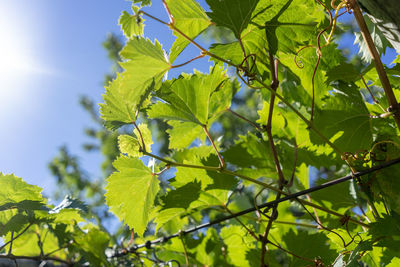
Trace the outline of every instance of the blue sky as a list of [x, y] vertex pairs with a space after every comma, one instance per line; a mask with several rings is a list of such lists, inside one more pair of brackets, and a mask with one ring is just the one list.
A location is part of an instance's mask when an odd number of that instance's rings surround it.
[[[42, 187], [48, 196], [55, 185], [47, 166], [62, 145], [67, 145], [71, 153], [78, 155], [83, 167], [91, 177], [98, 177], [100, 173], [99, 164], [102, 155], [85, 152], [80, 145], [87, 139], [83, 133], [84, 127], [92, 124], [90, 117], [79, 105], [79, 96], [88, 95], [98, 103], [102, 101], [101, 96], [104, 90], [103, 85], [104, 74], [109, 73], [111, 69], [111, 64], [104, 49], [101, 45], [110, 31], [121, 35], [117, 20], [124, 9], [130, 12], [130, 2], [122, 0], [87, 0], [83, 1], [73, 0], [1, 0], [0, 9], [0, 33], [2, 37], [0, 48], [0, 172], [13, 173], [28, 182]], [[145, 35], [152, 40], [156, 37], [168, 49], [172, 42], [169, 28], [146, 19]], [[150, 13], [167, 21], [166, 13], [156, 0]], [[202, 60], [203, 71], [207, 70], [207, 60]], [[193, 67], [188, 65], [187, 71]]]
[[43, 187], [48, 194], [54, 185], [46, 164], [56, 155], [59, 147], [65, 143], [73, 154], [77, 152], [83, 165], [88, 167], [89, 174], [97, 175], [97, 163], [101, 157], [83, 152], [80, 145], [84, 140], [83, 127], [92, 124], [89, 117], [80, 107], [78, 101], [80, 95], [88, 95], [100, 101], [103, 90], [102, 82], [105, 73], [110, 72], [110, 63], [101, 44], [109, 32], [119, 33], [118, 18], [122, 10], [130, 8], [129, 2], [121, 0], [87, 0], [83, 1], [49, 0], [2, 0], [0, 6], [0, 32], [2, 39], [0, 46], [0, 87], [0, 170], [4, 173], [14, 173], [29, 182]]
[[[130, 2], [122, 0], [34, 0], [1, 0], [0, 9], [0, 34], [2, 38], [0, 47], [0, 171], [4, 173], [14, 173], [29, 182], [43, 187], [48, 196], [55, 185], [46, 165], [57, 153], [60, 146], [67, 145], [71, 153], [78, 155], [84, 169], [94, 178], [100, 175], [99, 164], [102, 156], [84, 152], [80, 145], [86, 140], [83, 128], [92, 124], [90, 118], [78, 103], [80, 95], [88, 95], [97, 102], [101, 102], [101, 95], [104, 90], [102, 84], [104, 75], [110, 71], [111, 64], [101, 44], [109, 32], [120, 33], [120, 29], [117, 24], [119, 16], [123, 10], [130, 11]], [[172, 42], [169, 29], [148, 19], [146, 19], [145, 35], [153, 40], [156, 36], [167, 50]], [[160, 0], [155, 0], [150, 13], [167, 21], [166, 13], [159, 4]], [[207, 71], [207, 59], [201, 59], [201, 71]], [[352, 48], [351, 36], [342, 46]], [[197, 55], [196, 50], [189, 50], [187, 54]], [[185, 68], [188, 72], [194, 65], [189, 65]], [[185, 55], [182, 59], [178, 59], [177, 64], [184, 61]], [[170, 77], [176, 74], [171, 72]]]

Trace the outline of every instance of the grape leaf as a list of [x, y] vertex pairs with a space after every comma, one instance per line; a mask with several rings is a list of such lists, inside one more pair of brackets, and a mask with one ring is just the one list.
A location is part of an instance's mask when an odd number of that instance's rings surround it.
[[[379, 54], [381, 55], [385, 53], [387, 47], [392, 47], [388, 40], [385, 37], [376, 24], [372, 23], [368, 16], [364, 16], [364, 19], [368, 27], [371, 37], [376, 48]], [[359, 54], [364, 62], [369, 63], [371, 63], [372, 59], [372, 58], [367, 45], [364, 40], [360, 32], [355, 32], [355, 37], [354, 44], [358, 44], [359, 48]]]
[[110, 239], [108, 235], [104, 232], [91, 225], [89, 225], [85, 231], [75, 235], [75, 242], [74, 246], [78, 248], [82, 253], [88, 259], [92, 266], [110, 266], [106, 256], [105, 251], [107, 249]]
[[[231, 82], [225, 75], [221, 66], [216, 66], [211, 69], [209, 76], [196, 71], [193, 75], [184, 75], [179, 78], [169, 82], [165, 83], [159, 91], [157, 96], [167, 103], [163, 103], [159, 102], [151, 106], [151, 108], [148, 112], [149, 117], [192, 122], [201, 125], [207, 125], [210, 119], [220, 114], [217, 113], [211, 114], [210, 111], [216, 112], [220, 110], [215, 108], [215, 104], [212, 100], [212, 96], [213, 92], [228, 90], [232, 90]], [[226, 105], [230, 105], [230, 98], [223, 103]]]
[[[329, 240], [324, 234], [320, 233], [314, 234], [310, 234], [305, 231], [298, 231], [296, 234], [292, 229], [282, 237], [286, 245], [286, 249], [297, 255], [313, 260], [318, 257], [322, 260], [325, 265], [327, 265], [334, 261], [336, 256], [336, 251], [331, 249], [329, 245]], [[304, 266], [310, 263], [308, 262], [293, 256], [291, 262], [289, 266]]]
[[139, 36], [143, 35], [143, 26], [144, 19], [138, 13], [139, 9], [136, 5], [132, 5], [132, 10], [134, 14], [135, 15], [130, 15], [127, 11], [123, 11], [119, 19], [119, 24], [121, 27], [121, 29], [127, 38], [130, 38], [134, 36]]
[[103, 96], [104, 104], [100, 104], [100, 112], [104, 121], [105, 119], [105, 126], [110, 129], [115, 129], [120, 127], [125, 124], [131, 124], [135, 119], [135, 115], [134, 110], [135, 106], [135, 102], [129, 102], [119, 93], [122, 86], [122, 76], [117, 73], [117, 77], [111, 82], [110, 82], [108, 87], [106, 87], [106, 92]]
[[150, 91], [159, 85], [163, 76], [170, 68], [166, 55], [158, 41], [153, 44], [150, 40], [138, 37], [130, 39], [120, 54], [126, 61], [119, 64], [126, 70], [122, 74], [115, 79], [106, 89], [106, 93], [103, 97], [105, 104], [100, 104], [102, 117], [106, 122], [107, 127], [113, 129], [117, 128], [124, 124], [130, 123], [135, 120], [137, 111], [148, 97]]
[[246, 258], [246, 252], [253, 247], [253, 238], [248, 234], [246, 230], [239, 226], [232, 225], [228, 227], [224, 227], [221, 231], [220, 235], [227, 247], [228, 251], [228, 257], [231, 262], [236, 266], [250, 266]]
[[256, 6], [259, 0], [206, 0], [207, 4], [209, 5], [212, 12], [206, 12], [215, 24], [219, 26], [223, 26], [229, 28], [235, 35], [239, 40], [242, 31], [246, 28], [250, 21], [252, 13]]
[[299, 0], [289, 0], [285, 1], [275, 0], [273, 1], [262, 1], [259, 3], [254, 11], [254, 17], [252, 18], [252, 22], [265, 30], [266, 38], [268, 42], [268, 50], [275, 55], [279, 49], [279, 51], [287, 53], [295, 53], [300, 45], [306, 43], [315, 38], [317, 25], [324, 20], [324, 15], [320, 12], [321, 8], [315, 1], [307, 0], [308, 1]]
[[44, 203], [45, 201], [41, 194], [42, 189], [37, 186], [28, 184], [22, 180], [22, 178], [17, 177], [12, 174], [4, 174], [0, 173], [0, 186], [1, 190], [0, 193], [0, 206], [7, 205], [12, 205], [20, 203], [18, 202], [23, 202], [27, 204], [26, 207], [29, 208], [32, 202], [39, 203]]
[[196, 123], [190, 122], [172, 121], [167, 122], [173, 128], [166, 130], [169, 135], [169, 149], [183, 149], [189, 146], [196, 138], [200, 138], [203, 142], [206, 136], [202, 127]]
[[[206, 29], [211, 23], [203, 9], [198, 3], [193, 0], [187, 0], [183, 1], [179, 0], [167, 0], [166, 2], [174, 20], [174, 26], [182, 32], [189, 38], [193, 39]], [[185, 48], [190, 42], [179, 33], [173, 32], [177, 38], [172, 45], [169, 57], [172, 64], [178, 56]]]
[[[339, 81], [337, 88], [332, 93], [332, 95], [326, 97], [324, 100], [323, 110], [316, 112], [315, 119], [315, 124], [324, 135], [329, 138], [340, 135], [334, 142], [334, 144], [345, 152], [355, 152], [361, 149], [369, 149], [372, 142], [372, 138], [371, 119], [369, 115], [368, 110], [358, 89], [354, 84], [345, 84]], [[313, 134], [311, 136], [314, 143], [321, 143], [320, 139]]]
[[130, 0], [134, 3], [140, 3], [142, 7], [143, 6], [150, 6], [151, 4], [151, 0]]
[[153, 143], [151, 133], [146, 124], [139, 124], [138, 127], [140, 130], [140, 134], [139, 132], [135, 127], [134, 132], [136, 136], [136, 138], [132, 136], [128, 135], [120, 135], [118, 138], [118, 145], [121, 152], [122, 153], [127, 154], [132, 157], [139, 157], [143, 155], [143, 153], [139, 151], [142, 146], [141, 136], [142, 136], [145, 146], [146, 152], [151, 152], [151, 146]]
[[112, 212], [118, 216], [122, 220], [130, 227], [134, 229], [136, 234], [142, 236], [150, 219], [150, 211], [153, 209], [155, 197], [159, 189], [159, 183], [157, 177], [153, 175], [151, 171], [137, 158], [129, 158], [122, 156], [117, 159], [113, 164], [118, 171], [113, 173], [107, 180], [106, 193], [106, 202]]

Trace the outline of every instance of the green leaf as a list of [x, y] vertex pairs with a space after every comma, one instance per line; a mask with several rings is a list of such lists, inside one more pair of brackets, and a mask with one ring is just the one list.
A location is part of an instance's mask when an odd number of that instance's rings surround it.
[[203, 142], [206, 136], [202, 127], [196, 123], [190, 122], [172, 121], [167, 122], [173, 128], [166, 130], [170, 137], [169, 140], [169, 149], [183, 149], [190, 146], [196, 138], [200, 138]]
[[[372, 23], [368, 16], [364, 16], [364, 20], [366, 21], [372, 39], [379, 54], [381, 55], [385, 53], [387, 47], [392, 47], [383, 34], [379, 29], [376, 24]], [[367, 63], [371, 63], [372, 59], [371, 54], [369, 51], [368, 47], [364, 40], [360, 32], [355, 32], [355, 39], [354, 44], [358, 44], [359, 48], [359, 55], [361, 55], [362, 60]]]
[[[193, 39], [206, 29], [211, 23], [203, 9], [196, 1], [192, 0], [187, 0], [183, 1], [179, 0], [167, 0], [166, 2], [174, 20], [174, 26], [182, 32], [189, 38]], [[170, 57], [171, 64], [185, 48], [190, 42], [179, 33], [173, 32], [177, 38], [173, 44], [171, 48]]]
[[108, 235], [104, 232], [91, 225], [89, 225], [85, 231], [85, 233], [81, 233], [75, 236], [75, 240], [76, 244], [74, 244], [78, 249], [85, 257], [91, 264], [91, 266], [110, 266], [106, 256], [105, 251], [109, 245], [110, 239]]
[[128, 135], [120, 135], [118, 138], [118, 145], [121, 152], [122, 153], [127, 154], [132, 157], [139, 157], [143, 155], [143, 153], [139, 151], [142, 146], [141, 136], [142, 136], [145, 146], [146, 152], [151, 152], [151, 145], [153, 144], [152, 137], [151, 133], [146, 124], [139, 124], [138, 127], [140, 130], [140, 134], [139, 132], [135, 127], [134, 132], [136, 136], [136, 138], [132, 136]]
[[[371, 119], [368, 110], [358, 89], [354, 84], [344, 84], [339, 82], [337, 87], [330, 96], [327, 96], [324, 100], [325, 103], [322, 110], [316, 112], [315, 119], [315, 125], [328, 139], [336, 135], [336, 139], [333, 143], [340, 149], [345, 152], [355, 152], [364, 149], [369, 149], [372, 142], [372, 132]], [[321, 143], [320, 139], [313, 134], [311, 136], [314, 143]]]
[[105, 122], [105, 126], [110, 129], [116, 129], [120, 127], [125, 124], [131, 124], [135, 119], [135, 114], [134, 110], [136, 105], [135, 101], [131, 102], [126, 100], [120, 93], [122, 86], [122, 76], [117, 73], [117, 77], [111, 82], [110, 82], [108, 87], [106, 87], [106, 92], [103, 96], [104, 104], [100, 104], [100, 109], [101, 117]]
[[347, 63], [343, 63], [331, 69], [327, 72], [327, 80], [326, 82], [328, 83], [339, 80], [347, 82], [354, 82], [360, 79], [360, 74], [357, 70], [354, 65]]
[[[189, 75], [184, 74], [179, 78], [164, 84], [158, 93], [159, 97], [167, 103], [159, 102], [153, 105], [148, 112], [149, 117], [154, 118], [159, 118], [191, 122], [201, 125], [207, 125], [210, 119], [220, 114], [217, 113], [210, 114], [210, 103], [212, 108], [215, 113], [215, 103], [211, 101], [213, 92], [228, 90], [231, 91], [232, 87], [229, 80], [225, 75], [223, 68], [219, 66], [215, 66], [211, 70], [209, 75], [203, 74], [199, 72], [195, 72], [195, 74]], [[224, 103], [226, 105], [230, 105], [230, 99]]]
[[265, 30], [266, 38], [268, 42], [268, 50], [275, 55], [278, 51], [292, 54], [296, 52], [301, 45], [304, 45], [315, 38], [317, 34], [317, 26], [325, 19], [322, 11], [322, 6], [318, 5], [315, 1], [309, 0], [287, 0], [283, 1], [279, 0], [273, 0], [271, 1], [260, 1], [253, 13], [252, 23]]
[[126, 70], [122, 74], [115, 79], [106, 90], [106, 94], [102, 96], [106, 104], [100, 104], [102, 117], [106, 122], [107, 127], [113, 129], [117, 128], [124, 124], [130, 123], [135, 120], [137, 112], [148, 97], [150, 91], [159, 85], [164, 75], [170, 68], [166, 55], [158, 41], [153, 44], [150, 40], [142, 38], [132, 38], [126, 45], [120, 54], [126, 61], [119, 64]]
[[134, 3], [140, 3], [142, 7], [143, 6], [150, 6], [151, 4], [151, 0], [130, 0]]
[[121, 29], [127, 38], [131, 38], [134, 36], [139, 36], [143, 35], [143, 26], [144, 19], [138, 14], [139, 8], [136, 6], [132, 5], [132, 10], [134, 14], [135, 15], [130, 15], [127, 11], [123, 11], [119, 19], [119, 24], [121, 27]]
[[219, 26], [223, 26], [229, 28], [235, 35], [239, 39], [242, 32], [247, 26], [250, 22], [252, 13], [256, 6], [259, 0], [206, 0], [207, 3], [212, 11], [207, 13], [214, 23]]
[[42, 189], [40, 187], [28, 184], [22, 180], [22, 178], [17, 177], [12, 174], [4, 174], [0, 173], [0, 206], [7, 205], [13, 205], [22, 202], [27, 203], [22, 208], [25, 206], [29, 209], [31, 202], [40, 202], [44, 203], [45, 201], [41, 194]]
[[249, 263], [246, 258], [246, 252], [253, 248], [254, 239], [248, 234], [246, 230], [239, 226], [232, 226], [232, 225], [228, 227], [224, 227], [221, 231], [220, 235], [227, 247], [228, 251], [228, 257], [229, 261], [233, 263], [236, 266], [249, 266]]
[[222, 253], [219, 252], [222, 251], [222, 245], [219, 237], [216, 230], [213, 228], [209, 228], [207, 231], [205, 236], [201, 239], [201, 243], [193, 250], [196, 254], [196, 260], [203, 264], [201, 266], [222, 266], [223, 260]]
[[5, 216], [4, 211], [3, 214], [1, 214], [3, 218], [0, 219], [0, 236], [3, 236], [12, 231], [17, 232], [21, 231], [29, 222], [29, 218], [26, 214], [19, 213], [14, 216], [13, 215], [10, 219], [7, 215], [8, 218], [4, 218]]
[[137, 158], [129, 158], [121, 156], [113, 164], [118, 171], [113, 173], [107, 180], [106, 193], [106, 202], [112, 212], [122, 220], [130, 227], [134, 229], [136, 234], [142, 236], [150, 219], [150, 211], [153, 210], [155, 197], [159, 189], [159, 183], [157, 177]]
[[[331, 249], [330, 248], [328, 238], [324, 234], [320, 233], [315, 234], [311, 234], [305, 231], [299, 231], [296, 233], [291, 229], [283, 238], [286, 245], [285, 249], [286, 249], [295, 254], [308, 259], [314, 260], [315, 258], [319, 258], [323, 261], [324, 265], [328, 265], [334, 261], [336, 257], [336, 251]], [[289, 266], [304, 266], [310, 263], [299, 258], [293, 256]]]

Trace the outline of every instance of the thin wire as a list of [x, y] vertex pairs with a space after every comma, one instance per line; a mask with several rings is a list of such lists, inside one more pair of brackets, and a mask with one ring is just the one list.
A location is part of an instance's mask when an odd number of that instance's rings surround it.
[[160, 243], [164, 243], [173, 238], [192, 233], [204, 228], [206, 228], [223, 222], [227, 220], [235, 218], [257, 210], [262, 208], [271, 207], [279, 203], [292, 199], [338, 184], [382, 169], [392, 166], [392, 165], [400, 163], [400, 158], [392, 160], [363, 171], [354, 173], [311, 188], [291, 194], [281, 198], [262, 204], [257, 207], [249, 208], [233, 214], [202, 224], [193, 227], [168, 236], [159, 238], [152, 241], [150, 240], [143, 244], [137, 245], [133, 245], [131, 248], [122, 250], [113, 254], [112, 257], [119, 257], [127, 255], [129, 253], [133, 253], [137, 250], [145, 247], [147, 248], [151, 248], [151, 246]]

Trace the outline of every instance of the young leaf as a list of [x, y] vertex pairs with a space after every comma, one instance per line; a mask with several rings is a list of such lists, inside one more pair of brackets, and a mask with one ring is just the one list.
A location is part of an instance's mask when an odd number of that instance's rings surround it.
[[139, 132], [135, 127], [134, 132], [136, 136], [136, 138], [132, 136], [128, 135], [120, 135], [118, 138], [118, 145], [121, 152], [122, 153], [127, 154], [132, 157], [139, 157], [143, 155], [142, 151], [141, 153], [139, 149], [143, 146], [141, 138], [143, 138], [143, 141], [145, 145], [145, 148], [146, 152], [151, 152], [151, 146], [153, 143], [151, 133], [146, 124], [139, 124], [138, 127], [140, 130], [140, 134]]
[[133, 122], [136, 117], [136, 113], [141, 107], [144, 102], [148, 97], [150, 91], [160, 83], [163, 76], [169, 70], [170, 65], [160, 44], [156, 39], [154, 45], [149, 39], [139, 38], [132, 38], [126, 45], [121, 52], [121, 56], [127, 61], [120, 63], [125, 70], [121, 75], [117, 77], [106, 90], [106, 94], [102, 96], [106, 104], [100, 104], [102, 117], [106, 122], [107, 127], [113, 129], [117, 128], [124, 124]]
[[130, 38], [134, 36], [139, 36], [143, 35], [143, 26], [144, 19], [138, 13], [139, 9], [136, 5], [132, 5], [132, 10], [134, 14], [135, 15], [130, 15], [127, 11], [123, 11], [119, 19], [119, 24], [121, 27], [121, 29], [127, 38]]
[[130, 227], [134, 229], [136, 234], [142, 236], [150, 219], [151, 219], [149, 215], [154, 206], [155, 197], [159, 189], [159, 183], [157, 177], [137, 158], [129, 158], [122, 156], [117, 159], [113, 164], [117, 171], [112, 174], [107, 180], [106, 193], [106, 202], [112, 212], [122, 220]]
[[[203, 9], [198, 3], [193, 0], [187, 0], [183, 1], [179, 0], [167, 0], [166, 2], [174, 20], [174, 26], [181, 31], [187, 36], [192, 39], [193, 39], [206, 29], [211, 23]], [[178, 56], [185, 48], [190, 42], [180, 34], [175, 32], [174, 33], [177, 37], [171, 48], [171, 51], [169, 57], [172, 64]]]
[[150, 6], [151, 4], [151, 0], [130, 0], [134, 3], [141, 3], [141, 6]]
[[101, 117], [105, 122], [106, 127], [113, 130], [118, 128], [125, 124], [131, 124], [135, 119], [135, 114], [134, 110], [137, 103], [137, 101], [127, 101], [120, 93], [122, 85], [122, 76], [117, 73], [117, 77], [111, 82], [110, 82], [108, 87], [106, 87], [106, 92], [103, 96], [104, 104], [100, 104], [100, 109]]

